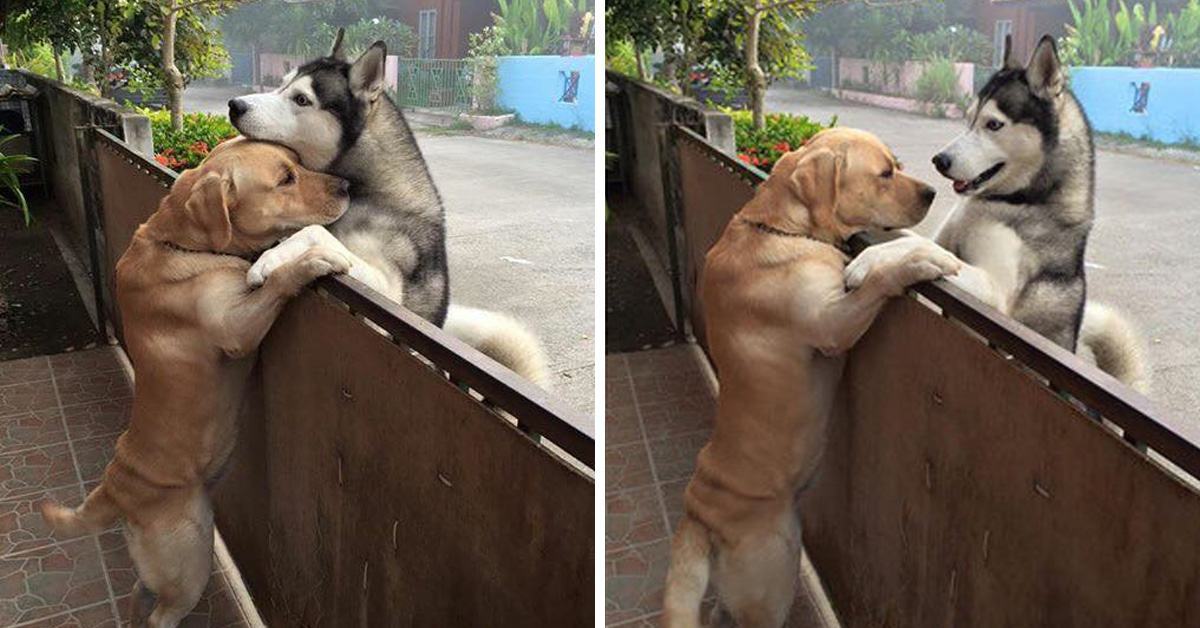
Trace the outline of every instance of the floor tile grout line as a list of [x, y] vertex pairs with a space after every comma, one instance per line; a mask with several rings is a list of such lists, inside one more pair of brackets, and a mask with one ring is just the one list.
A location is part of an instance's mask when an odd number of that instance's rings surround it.
[[[99, 534], [93, 536], [93, 543], [98, 553], [98, 558], [105, 582], [110, 610], [115, 618], [119, 618], [112, 584], [104, 554], [103, 548], [100, 543]], [[73, 441], [68, 439], [68, 445], [82, 497], [86, 500], [86, 490], [81, 470]], [[57, 385], [57, 379], [55, 375], [53, 366], [47, 356], [47, 365], [50, 369], [51, 381], [55, 398], [59, 405], [60, 418], [65, 432], [68, 430], [65, 415], [62, 409], [61, 397]]]
[[[29, 446], [9, 451], [0, 450], [0, 458], [15, 455], [25, 454], [38, 449], [61, 446], [65, 444], [70, 440], [69, 435], [65, 435], [63, 440], [36, 445]], [[0, 498], [1, 502], [8, 498]]]
[[[8, 628], [20, 628], [49, 620], [58, 618], [75, 612], [87, 610], [107, 603], [107, 600], [82, 606], [76, 607], [63, 611], [12, 625]], [[117, 626], [120, 626], [118, 618]]]
[[133, 396], [131, 391], [130, 393], [118, 396], [113, 396], [89, 401], [77, 402], [60, 406], [63, 410], [76, 408], [81, 406], [92, 405], [114, 401], [128, 401], [132, 402]]
[[605, 549], [605, 558], [611, 555], [631, 550], [637, 550], [645, 548], [665, 540], [670, 542], [671, 536], [668, 532], [667, 536], [647, 541], [642, 541], [635, 543], [630, 543], [623, 547], [609, 550], [610, 549]]
[[660, 482], [655, 461], [646, 436], [646, 431], [636, 388], [633, 381], [633, 373], [629, 363], [628, 355], [621, 355], [625, 364], [629, 387], [641, 435], [641, 439], [647, 458], [663, 524], [668, 537], [672, 536], [672, 531], [666, 509], [665, 500], [659, 486]]
[[55, 491], [73, 486], [78, 487], [83, 487], [77, 481], [64, 484], [60, 484], [50, 487], [38, 487], [28, 492], [18, 493], [13, 495], [0, 498], [0, 503], [24, 500], [34, 496], [41, 492], [46, 492]]
[[[89, 401], [75, 402], [68, 404], [58, 404], [54, 406], [42, 406], [24, 409], [18, 411], [0, 414], [0, 420], [8, 419], [19, 416], [53, 409], [57, 409], [61, 412], [67, 409], [74, 409], [81, 406], [97, 404], [112, 401], [132, 401], [132, 394], [94, 399]], [[31, 382], [40, 384], [54, 381], [52, 380], [42, 380], [37, 382]]]

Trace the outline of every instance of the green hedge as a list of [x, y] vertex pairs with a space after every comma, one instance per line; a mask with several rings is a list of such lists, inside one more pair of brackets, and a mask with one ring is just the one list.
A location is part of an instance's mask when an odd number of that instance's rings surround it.
[[153, 135], [155, 158], [159, 163], [178, 172], [198, 166], [215, 146], [225, 140], [238, 135], [237, 131], [224, 116], [204, 113], [185, 113], [183, 119], [183, 128], [178, 131], [171, 128], [169, 111], [141, 109], [140, 112], [149, 117]]
[[760, 130], [753, 127], [751, 112], [746, 110], [727, 110], [733, 119], [735, 130], [735, 139], [739, 160], [768, 172], [783, 154], [798, 149], [811, 137], [822, 130], [836, 126], [838, 117], [833, 117], [828, 124], [822, 124], [805, 116], [782, 113], [767, 114], [765, 128]]

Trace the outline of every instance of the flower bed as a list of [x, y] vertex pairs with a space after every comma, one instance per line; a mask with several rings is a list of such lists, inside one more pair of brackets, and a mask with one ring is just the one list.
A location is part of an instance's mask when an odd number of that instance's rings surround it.
[[220, 143], [237, 135], [237, 131], [224, 116], [202, 113], [186, 113], [183, 118], [183, 128], [177, 131], [171, 127], [169, 111], [143, 109], [139, 111], [150, 118], [156, 161], [166, 167], [178, 172], [198, 166], [213, 148]]
[[837, 116], [833, 117], [828, 124], [822, 124], [805, 116], [782, 113], [767, 114], [765, 129], [754, 129], [751, 112], [743, 110], [726, 110], [733, 120], [735, 128], [735, 139], [739, 160], [768, 172], [783, 154], [799, 148], [811, 137], [822, 130], [836, 126]]

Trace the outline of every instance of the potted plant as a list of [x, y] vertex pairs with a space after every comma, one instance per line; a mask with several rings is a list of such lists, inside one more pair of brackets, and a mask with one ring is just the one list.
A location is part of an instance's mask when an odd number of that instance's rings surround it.
[[499, 56], [508, 53], [506, 45], [495, 27], [491, 26], [469, 36], [470, 49], [471, 87], [471, 111], [460, 114], [460, 118], [470, 124], [472, 128], [478, 131], [486, 131], [506, 125], [515, 119], [515, 114], [503, 110], [497, 103]]

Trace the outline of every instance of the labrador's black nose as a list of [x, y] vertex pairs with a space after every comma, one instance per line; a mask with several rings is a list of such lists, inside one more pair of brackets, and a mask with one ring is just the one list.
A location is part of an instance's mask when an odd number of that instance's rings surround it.
[[229, 115], [231, 122], [235, 122], [239, 118], [248, 110], [248, 105], [242, 98], [235, 98], [228, 101]]
[[952, 164], [952, 160], [949, 155], [943, 152], [936, 155], [932, 158], [932, 162], [939, 173], [946, 175]]

